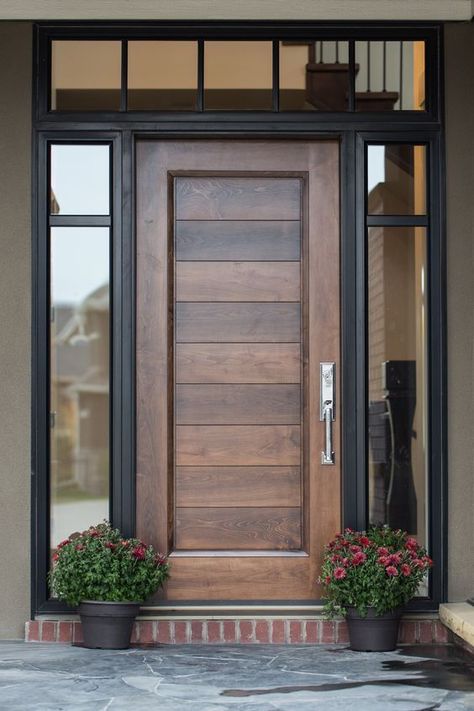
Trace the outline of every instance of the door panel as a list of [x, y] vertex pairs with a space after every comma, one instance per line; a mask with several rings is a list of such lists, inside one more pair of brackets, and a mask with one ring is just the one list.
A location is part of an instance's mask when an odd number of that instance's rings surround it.
[[[320, 463], [324, 427], [319, 420], [319, 361], [339, 361], [339, 287], [338, 146], [336, 142], [204, 141], [160, 142], [140, 141], [137, 145], [137, 533], [171, 555], [173, 576], [159, 597], [171, 600], [305, 600], [318, 598], [317, 575], [323, 544], [340, 526], [340, 466], [324, 467]], [[334, 429], [335, 443], [340, 440], [337, 420]]]

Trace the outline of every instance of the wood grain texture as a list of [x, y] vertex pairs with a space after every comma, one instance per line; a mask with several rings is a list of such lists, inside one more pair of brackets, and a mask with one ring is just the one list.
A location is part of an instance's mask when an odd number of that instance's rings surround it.
[[300, 379], [300, 344], [295, 343], [215, 344], [189, 343], [178, 343], [175, 350], [176, 370], [175, 378], [177, 383], [299, 383]]
[[176, 514], [176, 550], [224, 550], [228, 549], [247, 550], [297, 550], [301, 545], [300, 508], [178, 508]]
[[300, 342], [300, 305], [296, 303], [189, 303], [178, 302], [176, 306], [176, 342]]
[[211, 221], [179, 221], [175, 223], [176, 260], [196, 261], [299, 261], [301, 251], [301, 226], [299, 221], [254, 221], [250, 220], [230, 221], [215, 220]]
[[301, 211], [301, 184], [299, 178], [246, 177], [179, 177], [175, 178], [176, 212], [176, 220], [206, 220], [217, 219], [240, 220], [250, 219], [273, 220], [299, 220]]
[[200, 384], [198, 385], [177, 385], [175, 391], [176, 424], [300, 424], [300, 385], [220, 384]]
[[188, 466], [203, 465], [208, 466], [233, 465], [237, 466], [266, 465], [300, 465], [300, 426], [294, 426], [203, 426], [176, 426], [176, 466]]
[[227, 302], [231, 301], [270, 302], [296, 302], [300, 300], [300, 262], [178, 262], [176, 266], [176, 300], [191, 302], [198, 301]]
[[176, 467], [176, 506], [184, 507], [299, 507], [301, 502], [301, 475], [300, 468], [279, 466], [275, 467], [235, 467]]
[[315, 600], [316, 581], [310, 577], [309, 558], [289, 555], [282, 557], [241, 557], [234, 555], [227, 557], [205, 557], [205, 571], [202, 558], [182, 557], [171, 558], [173, 573], [166, 586], [166, 599], [179, 601], [200, 600], [232, 601], [241, 600], [251, 601], [272, 600], [285, 600], [290, 601]]

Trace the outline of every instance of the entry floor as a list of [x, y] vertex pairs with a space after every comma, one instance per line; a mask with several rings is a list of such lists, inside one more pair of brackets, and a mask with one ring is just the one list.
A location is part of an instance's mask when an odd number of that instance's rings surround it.
[[170, 711], [259, 711], [321, 709], [325, 711], [422, 711], [465, 711], [474, 708], [474, 659], [452, 646], [424, 647], [403, 647], [392, 653], [357, 653], [340, 646], [242, 646], [165, 646], [117, 651], [91, 650], [57, 644], [2, 642], [0, 646], [0, 711], [36, 709], [79, 711], [151, 710]]

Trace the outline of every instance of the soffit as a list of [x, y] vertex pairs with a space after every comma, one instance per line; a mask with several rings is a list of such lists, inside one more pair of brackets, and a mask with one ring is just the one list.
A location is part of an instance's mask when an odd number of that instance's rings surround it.
[[7, 20], [215, 20], [331, 20], [357, 21], [390, 20], [408, 21], [413, 20], [466, 21], [472, 18], [474, 11], [474, 0], [291, 0], [173, 0], [68, 0], [0, 0], [0, 19]]

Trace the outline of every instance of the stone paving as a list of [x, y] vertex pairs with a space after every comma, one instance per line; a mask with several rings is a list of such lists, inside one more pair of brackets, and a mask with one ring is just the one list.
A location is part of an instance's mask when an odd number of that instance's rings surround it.
[[462, 711], [474, 710], [474, 659], [452, 646], [404, 647], [393, 653], [358, 653], [341, 646], [259, 646], [166, 646], [132, 649], [125, 651], [89, 650], [57, 644], [2, 642], [0, 646], [0, 711], [39, 709], [51, 711], [112, 711], [116, 710], [205, 711], [299, 711], [323, 709], [327, 711]]

